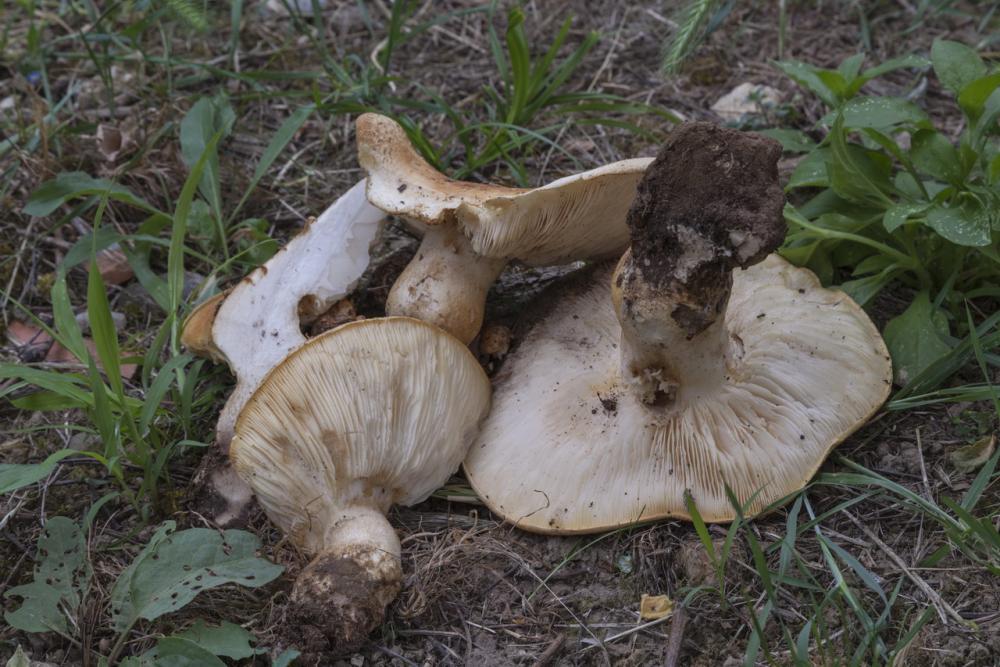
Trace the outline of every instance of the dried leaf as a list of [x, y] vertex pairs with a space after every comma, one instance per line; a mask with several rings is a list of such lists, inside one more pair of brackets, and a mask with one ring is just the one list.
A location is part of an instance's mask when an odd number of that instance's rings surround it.
[[[134, 272], [125, 255], [117, 242], [97, 253], [96, 262], [103, 281], [107, 285], [118, 285], [127, 282], [134, 276]], [[89, 270], [89, 266], [85, 263], [84, 268]]]
[[[73, 353], [58, 342], [54, 342], [43, 359], [48, 363], [61, 364], [82, 368], [86, 366]], [[124, 363], [120, 365], [120, 374], [122, 379], [129, 380], [134, 376], [137, 370], [137, 364]], [[91, 356], [97, 361], [98, 368], [103, 369], [99, 357], [95, 343], [89, 338], [85, 338], [84, 343]]]
[[656, 620], [668, 616], [673, 613], [674, 605], [673, 600], [666, 595], [659, 595], [653, 596], [642, 593], [640, 604], [640, 615], [642, 620]]
[[45, 354], [54, 340], [45, 331], [35, 326], [19, 320], [12, 320], [8, 326], [6, 334], [9, 341], [21, 359], [26, 362], [36, 361]]
[[990, 459], [996, 449], [997, 439], [996, 433], [981, 438], [973, 443], [959, 448], [950, 454], [950, 460], [954, 467], [961, 472], [968, 473], [978, 469]]

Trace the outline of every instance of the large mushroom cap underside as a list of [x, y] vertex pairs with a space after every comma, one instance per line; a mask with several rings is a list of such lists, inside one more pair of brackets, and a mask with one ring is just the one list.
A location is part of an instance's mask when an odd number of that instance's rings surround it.
[[346, 505], [361, 505], [385, 511], [392, 504], [410, 505], [425, 499], [457, 469], [490, 403], [490, 383], [472, 353], [455, 338], [428, 324], [408, 318], [394, 317], [350, 322], [308, 341], [267, 376], [240, 414], [229, 454], [240, 476], [249, 482], [272, 521], [309, 553], [317, 551], [323, 543], [322, 527], [334, 525]]
[[891, 385], [891, 365], [885, 345], [865, 313], [844, 293], [822, 288], [813, 274], [772, 255], [756, 266], [736, 271], [725, 322], [740, 356], [732, 362], [724, 382], [692, 383], [680, 389], [674, 406], [663, 408], [642, 404], [621, 380], [618, 349], [621, 331], [609, 298], [611, 268], [601, 268], [563, 299], [529, 333], [496, 378], [492, 409], [464, 464], [471, 484], [490, 508], [521, 528], [542, 533], [586, 533], [643, 521], [674, 517], [690, 518], [684, 501], [687, 490], [705, 521], [732, 521], [736, 512], [726, 494], [727, 484], [750, 516], [805, 485], [833, 447], [864, 423], [885, 400]]
[[438, 172], [416, 152], [401, 125], [387, 117], [368, 112], [357, 120], [358, 161], [368, 174], [367, 196], [370, 202], [386, 212], [423, 225], [456, 224], [468, 238], [475, 252], [482, 257], [517, 260], [536, 266], [545, 266], [585, 259], [602, 259], [620, 255], [630, 239], [625, 217], [636, 192], [636, 186], [653, 158], [639, 158], [620, 161], [559, 179], [541, 187], [525, 189], [452, 180]]

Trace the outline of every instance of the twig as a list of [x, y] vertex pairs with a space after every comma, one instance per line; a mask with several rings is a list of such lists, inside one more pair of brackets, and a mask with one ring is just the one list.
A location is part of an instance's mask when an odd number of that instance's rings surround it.
[[389, 656], [403, 661], [407, 665], [413, 667], [420, 667], [417, 663], [409, 659], [393, 650], [381, 645], [376, 645], [375, 648], [379, 651]]
[[552, 641], [534, 663], [532, 667], [546, 667], [554, 658], [566, 640], [566, 634], [560, 634]]
[[673, 620], [671, 626], [670, 635], [665, 660], [665, 667], [677, 667], [682, 645], [683, 634], [687, 620], [688, 614], [684, 605], [679, 605], [672, 616]]
[[845, 510], [843, 513], [874, 543], [886, 553], [889, 557], [902, 571], [927, 597], [935, 607], [943, 623], [947, 623], [945, 615], [949, 616], [963, 626], [967, 626], [967, 621], [950, 605], [924, 580], [912, 572], [900, 556], [896, 553], [872, 531], [849, 512]]

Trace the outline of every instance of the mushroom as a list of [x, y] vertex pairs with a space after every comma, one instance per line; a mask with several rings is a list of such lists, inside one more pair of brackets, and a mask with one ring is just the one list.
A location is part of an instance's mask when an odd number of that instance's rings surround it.
[[843, 292], [823, 288], [813, 274], [771, 253], [784, 238], [783, 199], [776, 167], [781, 148], [771, 139], [695, 122], [675, 129], [640, 183], [628, 219], [632, 244], [616, 267], [600, 266], [549, 304], [550, 311], [534, 325], [494, 379], [493, 408], [464, 464], [469, 480], [483, 501], [495, 512], [524, 529], [546, 533], [585, 533], [665, 517], [690, 518], [684, 496], [689, 493], [705, 521], [731, 521], [737, 513], [727, 496], [727, 484], [750, 517], [804, 486], [832, 448], [865, 422], [884, 401], [891, 387], [891, 363], [884, 343], [864, 311]]
[[[351, 188], [269, 260], [249, 274], [228, 292], [214, 296], [200, 305], [185, 322], [181, 341], [193, 352], [227, 363], [237, 378], [237, 383], [221, 412], [216, 427], [216, 442], [223, 454], [227, 451], [237, 416], [264, 376], [285, 357], [306, 342], [301, 328], [351, 292], [368, 265], [370, 249], [386, 216], [366, 200], [363, 180]], [[224, 466], [211, 470], [209, 483], [227, 506], [214, 518], [221, 526], [236, 518], [250, 498], [245, 486]]]
[[315, 557], [299, 576], [291, 594], [289, 625], [298, 648], [331, 646], [339, 652], [355, 649], [382, 620], [385, 607], [400, 591], [400, 541], [384, 515], [393, 504], [412, 505], [425, 499], [457, 470], [490, 404], [490, 382], [469, 349], [442, 329], [411, 318], [389, 317], [350, 322], [310, 340], [271, 371], [240, 413], [229, 455], [239, 475], [250, 484], [271, 520], [299, 547]]
[[637, 182], [652, 159], [645, 158], [625, 160], [554, 181], [541, 188], [522, 189], [450, 180], [435, 170], [414, 150], [402, 127], [385, 116], [366, 112], [357, 121], [358, 158], [368, 175], [367, 195], [371, 203], [390, 214], [399, 216], [424, 233], [416, 256], [397, 279], [388, 296], [386, 308], [390, 315], [408, 315], [437, 325], [469, 344], [481, 328], [487, 291], [509, 260], [517, 260], [532, 266], [558, 265], [585, 259], [604, 259], [619, 256], [629, 241], [625, 215]]

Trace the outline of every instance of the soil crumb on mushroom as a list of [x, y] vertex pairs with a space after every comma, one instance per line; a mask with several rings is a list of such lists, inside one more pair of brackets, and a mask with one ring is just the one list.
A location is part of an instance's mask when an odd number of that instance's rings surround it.
[[650, 287], [687, 294], [671, 315], [691, 337], [708, 327], [724, 309], [731, 282], [730, 271], [737, 266], [744, 268], [758, 262], [780, 245], [787, 230], [781, 214], [785, 199], [776, 174], [781, 146], [765, 136], [723, 128], [709, 123], [689, 123], [674, 130], [638, 185], [637, 195], [627, 217], [631, 235], [633, 261]]

